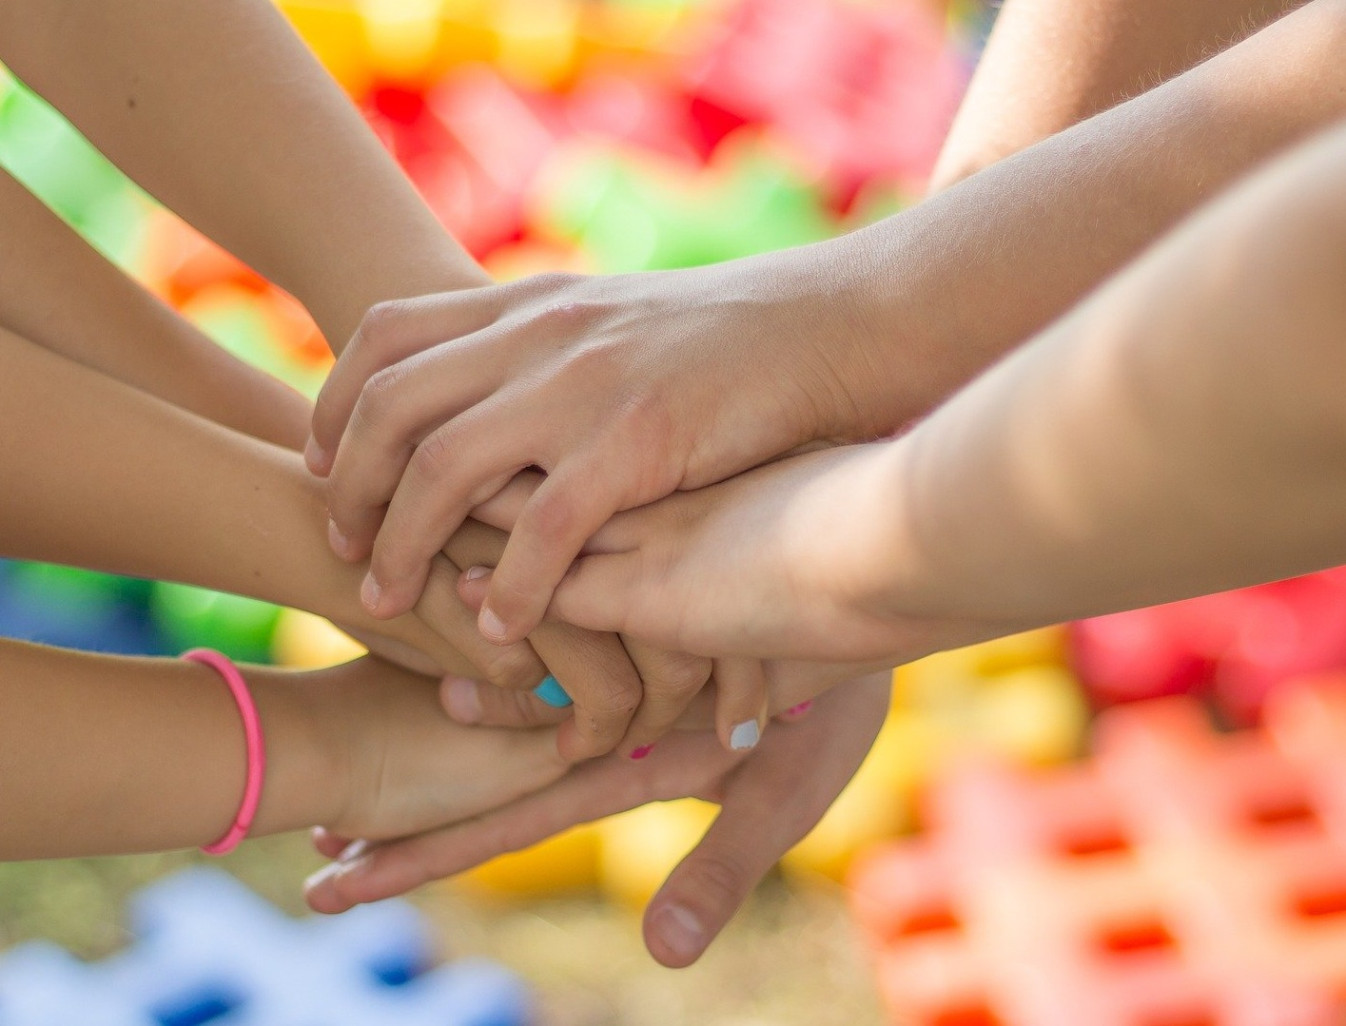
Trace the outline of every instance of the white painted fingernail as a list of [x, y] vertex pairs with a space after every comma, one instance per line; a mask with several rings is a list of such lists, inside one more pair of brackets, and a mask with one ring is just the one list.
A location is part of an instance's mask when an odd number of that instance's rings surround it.
[[362, 839], [357, 839], [346, 846], [337, 857], [337, 864], [344, 868], [365, 854], [369, 847], [368, 842]]
[[340, 872], [343, 867], [336, 862], [330, 862], [306, 878], [303, 885], [305, 891], [311, 890], [335, 878]]
[[747, 750], [753, 748], [758, 744], [761, 734], [759, 726], [756, 720], [748, 720], [737, 725], [731, 730], [730, 743], [731, 749], [735, 751]]

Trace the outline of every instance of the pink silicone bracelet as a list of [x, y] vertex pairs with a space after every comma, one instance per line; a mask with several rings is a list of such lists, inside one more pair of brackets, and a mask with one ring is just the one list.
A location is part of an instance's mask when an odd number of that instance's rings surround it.
[[232, 851], [247, 835], [252, 825], [259, 804], [265, 772], [265, 748], [260, 720], [254, 700], [240, 671], [225, 655], [211, 649], [195, 649], [183, 654], [182, 659], [204, 664], [217, 671], [227, 684], [236, 703], [243, 721], [247, 753], [247, 776], [242, 800], [235, 820], [226, 833], [217, 841], [202, 847], [203, 852], [213, 855], [223, 855]]

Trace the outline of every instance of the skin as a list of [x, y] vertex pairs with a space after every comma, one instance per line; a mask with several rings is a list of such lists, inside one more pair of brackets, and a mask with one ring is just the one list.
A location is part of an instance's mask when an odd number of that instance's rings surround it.
[[[990, 166], [897, 217], [828, 243], [708, 268], [602, 278], [557, 275], [374, 307], [318, 400], [310, 467], [331, 476], [332, 515], [350, 552], [372, 556], [364, 599], [375, 615], [394, 615], [416, 600], [430, 558], [457, 523], [531, 464], [548, 472], [548, 480], [521, 513], [478, 620], [485, 637], [508, 644], [542, 619], [556, 583], [589, 537], [617, 511], [716, 482], [817, 439], [858, 441], [896, 432], [1010, 348], [1039, 331], [1174, 224], [1250, 168], [1346, 114], [1346, 67], [1339, 58], [1346, 31], [1346, 1], [1314, 0], [1157, 87], [1109, 109], [1102, 76], [1085, 108], [1103, 112]], [[1183, 62], [1171, 56], [1139, 74], [1161, 77]]]
[[[0, 686], [7, 711], [0, 729], [0, 806], [6, 815], [0, 859], [29, 859], [152, 851], [208, 844], [222, 836], [235, 817], [247, 768], [240, 713], [216, 672], [207, 667], [179, 661], [107, 657], [0, 640]], [[303, 674], [253, 667], [243, 669], [263, 723], [268, 766], [252, 837], [320, 823], [371, 837], [404, 835], [454, 822], [519, 798], [561, 776], [566, 769], [549, 732], [459, 728], [438, 712], [434, 684], [369, 657], [331, 670]], [[487, 760], [497, 769], [487, 776], [472, 772]]]
[[[887, 386], [894, 409], [881, 422], [896, 422], [923, 412], [1006, 349], [1056, 317], [1088, 289], [1241, 172], [1332, 118], [1340, 92], [1332, 48], [1312, 45], [1315, 31], [1339, 40], [1341, 9], [1321, 5], [1295, 22], [1209, 63], [1201, 73], [1028, 152], [937, 207], [927, 204], [890, 225], [895, 240], [912, 248], [895, 277], [912, 318], [869, 367]], [[1105, 15], [1107, 45], [1065, 25], [1073, 5], [1043, 1], [1030, 31], [1002, 35], [982, 60], [978, 82], [1014, 82], [1001, 93], [1004, 117], [994, 115], [995, 89], [975, 86], [940, 162], [937, 189], [1118, 103], [1117, 89], [1166, 80], [1189, 61], [1154, 62], [1146, 41], [1186, 39], [1186, 52], [1215, 53], [1243, 32], [1180, 35], [1183, 12], [1212, 5], [1153, 4], [1144, 18], [1124, 17], [1140, 0], [1090, 3], [1089, 11]], [[762, 875], [818, 818], [838, 793], [806, 767], [820, 749], [837, 753], [822, 769], [843, 764], [839, 743], [787, 748], [796, 733], [775, 730], [726, 782], [725, 809], [712, 836], [690, 854], [661, 890], [646, 916], [646, 942], [657, 960], [674, 967], [695, 961]], [[598, 776], [603, 765], [579, 768], [533, 799], [458, 827], [390, 845], [328, 870], [309, 890], [313, 907], [330, 911], [401, 892], [426, 880], [454, 873], [576, 823], [650, 799], [695, 791], [695, 784], [663, 790], [642, 776]], [[677, 276], [694, 309], [728, 310], [680, 337], [684, 345], [706, 330], [719, 342], [751, 336], [751, 325], [819, 283], [774, 256], [752, 264], [755, 293], [729, 275], [700, 290], [692, 274]], [[415, 331], [363, 340], [343, 361], [315, 415], [315, 469], [326, 472], [368, 376], [396, 362], [401, 338], [415, 348]], [[832, 303], [767, 323], [773, 370], [801, 323], [817, 327], [815, 338], [837, 339], [824, 331]], [[1014, 139], [992, 133], [997, 124], [1020, 120], [1048, 94], [1065, 99]], [[856, 695], [856, 689], [836, 689], [810, 715], [850, 728], [858, 715], [826, 701]], [[669, 320], [655, 290], [649, 315], [626, 338], [661, 337]], [[939, 306], [940, 291], [961, 265], [969, 269], [959, 310]], [[1014, 39], [1057, 46], [1050, 62], [1015, 49]], [[1251, 34], [1261, 7], [1230, 5]], [[829, 296], [846, 296], [844, 275], [821, 279]], [[685, 911], [700, 930], [689, 945], [679, 928]], [[320, 835], [318, 850], [335, 857], [341, 839]], [[749, 322], [731, 315], [739, 296], [754, 315]], [[543, 281], [519, 299], [542, 301], [549, 285]], [[559, 303], [575, 279], [550, 280]], [[633, 297], [620, 278], [610, 296], [614, 303]], [[485, 709], [485, 719], [517, 717], [517, 710]], [[1034, 9], [1028, 0], [1008, 0], [1006, 13]], [[640, 774], [687, 763], [653, 761]], [[858, 270], [884, 264], [859, 254]], [[776, 808], [763, 822], [759, 809]]]
[[714, 656], [900, 663], [940, 649], [1037, 626], [1288, 577], [1346, 562], [1346, 425], [1336, 388], [1346, 369], [1341, 333], [1346, 321], [1346, 203], [1339, 185], [1346, 170], [1346, 127], [1339, 127], [1272, 164], [1187, 223], [1062, 320], [966, 387], [910, 433], [894, 441], [843, 447], [787, 459], [714, 486], [619, 516], [598, 533], [556, 592], [551, 612], [564, 621]]
[[[217, 7], [142, 0], [111, 7], [74, 0], [54, 3], [18, 2], [0, 8], [0, 57], [152, 195], [300, 299], [339, 352], [371, 304], [430, 291], [480, 286], [490, 280], [445, 232], [362, 119], [269, 2], [250, 0]], [[299, 397], [225, 355], [106, 263], [9, 179], [0, 179], [0, 215], [16, 229], [0, 245], [22, 257], [0, 288], [0, 323], [32, 341], [204, 417], [289, 448], [303, 447], [310, 410]], [[434, 562], [441, 584], [423, 622], [442, 637], [416, 653], [361, 610], [355, 601], [361, 578], [325, 573], [349, 595], [316, 594], [291, 604], [339, 611], [341, 622], [383, 653], [426, 670], [437, 668], [528, 691], [550, 670], [576, 701], [573, 724], [559, 735], [566, 757], [579, 760], [621, 747], [631, 752], [662, 734], [711, 674], [711, 662], [547, 627], [537, 646], [524, 642], [503, 653], [475, 634], [452, 590], [454, 551], [485, 560], [479, 524], [456, 536]], [[290, 487], [292, 525], [299, 514], [326, 521], [321, 494]], [[725, 705], [734, 722], [760, 715], [765, 695], [739, 688], [739, 703]], [[642, 678], [651, 685], [654, 700], [643, 703]]]
[[[652, 956], [669, 968], [695, 963], [759, 880], [819, 821], [866, 756], [886, 712], [890, 685], [887, 673], [833, 691], [821, 698], [807, 716], [772, 729], [749, 757], [726, 752], [706, 735], [674, 733], [647, 759], [635, 765], [609, 759], [584, 764], [538, 793], [461, 824], [382, 845], [359, 847], [309, 880], [306, 899], [315, 911], [335, 913], [359, 903], [394, 896], [434, 879], [452, 875], [498, 855], [525, 848], [567, 828], [654, 801], [695, 795], [721, 804], [721, 812], [709, 832], [675, 870], [645, 910], [644, 937]], [[348, 846], [348, 837], [322, 832], [316, 838], [318, 850], [332, 858]]]

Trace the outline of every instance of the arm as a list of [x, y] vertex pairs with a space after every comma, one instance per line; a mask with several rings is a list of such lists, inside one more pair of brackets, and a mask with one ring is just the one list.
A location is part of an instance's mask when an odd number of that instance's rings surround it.
[[723, 479], [816, 438], [860, 440], [890, 433], [926, 411], [1004, 352], [1043, 327], [1186, 214], [1260, 162], [1346, 113], [1346, 1], [1314, 0], [1225, 52], [1144, 94], [998, 163], [900, 215], [834, 241], [709, 268], [611, 278], [554, 277], [424, 299], [380, 310], [331, 376], [314, 415], [319, 470], [331, 469], [331, 513], [355, 554], [370, 554], [383, 616], [414, 604], [429, 559], [458, 522], [525, 466], [539, 465], [550, 475], [520, 516], [481, 613], [482, 632], [499, 641], [517, 641], [542, 617], [554, 587], [586, 540], [615, 512]]
[[115, 163], [166, 205], [301, 300], [334, 346], [343, 347], [365, 310], [378, 300], [487, 283], [485, 275], [444, 231], [339, 89], [268, 0], [205, 4], [142, 0], [110, 5], [92, 0], [18, 0], [0, 6], [0, 57], [20, 78], [60, 109]]
[[1146, 91], [1258, 31], [1304, 0], [1189, 0], [1180, 4], [1162, 0], [1005, 0], [933, 174], [929, 190], [935, 193], [987, 166]]
[[978, 379], [902, 439], [799, 456], [613, 520], [558, 590], [553, 612], [567, 620], [705, 654], [894, 662], [1024, 628], [1278, 579], [1346, 562], [1346, 421], [1338, 389], [1345, 372], [1346, 197], [1339, 186], [1346, 167], [1346, 127], [1341, 127], [1269, 167], [1183, 227], [1056, 325]]
[[[647, 947], [661, 964], [679, 968], [695, 963], [761, 879], [820, 821], [867, 755], [885, 715], [891, 689], [890, 675], [885, 673], [824, 695], [808, 717], [770, 731], [757, 751], [746, 757], [724, 752], [708, 735], [677, 735], [639, 765], [608, 758], [576, 767], [549, 788], [469, 822], [384, 845], [353, 861], [334, 864], [308, 881], [308, 903], [319, 912], [341, 912], [357, 903], [388, 898], [435, 879], [459, 873], [493, 857], [528, 847], [567, 828], [648, 803], [694, 795], [720, 803], [722, 810], [708, 834], [679, 865], [646, 910], [644, 931]], [[321, 837], [319, 851], [332, 858], [344, 847], [344, 837]]]
[[0, 255], [6, 270], [0, 278], [0, 325], [69, 359], [226, 427], [298, 451], [307, 437], [311, 408], [306, 399], [282, 383], [230, 355], [111, 264], [10, 176], [0, 171]]
[[[0, 832], [0, 859], [27, 859], [159, 850], [208, 844], [222, 835], [236, 812], [246, 769], [240, 714], [218, 675], [208, 667], [171, 660], [113, 658], [0, 641], [0, 688], [6, 715], [0, 723], [0, 804], [6, 828]], [[457, 728], [437, 712], [433, 685], [370, 659], [325, 671], [302, 674], [243, 667], [263, 724], [268, 764], [253, 837], [320, 824], [370, 837], [401, 836], [473, 816], [546, 785], [565, 771], [548, 733]], [[488, 761], [491, 774], [471, 773]]]

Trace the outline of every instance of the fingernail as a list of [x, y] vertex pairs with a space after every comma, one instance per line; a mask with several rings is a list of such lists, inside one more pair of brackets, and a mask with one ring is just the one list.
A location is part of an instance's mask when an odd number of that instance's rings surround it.
[[801, 716], [808, 712], [813, 707], [813, 700], [809, 699], [785, 711], [785, 716], [796, 717]]
[[448, 680], [448, 684], [444, 691], [444, 699], [445, 707], [452, 719], [461, 724], [470, 725], [479, 723], [483, 713], [476, 682], [463, 678], [456, 678]]
[[482, 566], [474, 566], [467, 570], [465, 575], [467, 582], [475, 581], [487, 576], [490, 572], [489, 568]]
[[759, 726], [756, 720], [748, 720], [737, 725], [731, 730], [730, 743], [731, 749], [735, 751], [747, 750], [753, 748], [758, 744], [761, 734]]
[[314, 473], [320, 475], [325, 475], [330, 467], [330, 457], [326, 450], [318, 444], [315, 437], [310, 434], [305, 447], [304, 456], [307, 467]]
[[311, 890], [337, 877], [340, 873], [343, 867], [336, 862], [330, 862], [306, 878], [303, 885], [305, 891]]
[[504, 622], [490, 607], [484, 605], [481, 610], [479, 618], [479, 628], [481, 632], [488, 640], [499, 641], [504, 639], [506, 630]]
[[361, 600], [366, 609], [372, 613], [377, 613], [383, 594], [383, 587], [374, 579], [372, 572], [365, 577], [361, 587]]
[[337, 863], [342, 866], [347, 866], [364, 855], [368, 849], [368, 842], [362, 839], [357, 839], [346, 846], [337, 856]]
[[554, 676], [549, 675], [534, 689], [533, 693], [548, 705], [554, 708], [565, 708], [573, 705], [573, 700]]
[[343, 559], [349, 559], [352, 549], [352, 545], [348, 537], [344, 534], [333, 520], [329, 519], [328, 531], [329, 543], [333, 550]]
[[654, 748], [654, 744], [648, 744], [634, 749], [630, 754], [629, 758], [636, 761], [643, 760], [651, 753]]
[[680, 905], [668, 905], [655, 914], [653, 925], [671, 952], [680, 959], [690, 960], [696, 958], [705, 947], [705, 931], [700, 921], [691, 911]]

